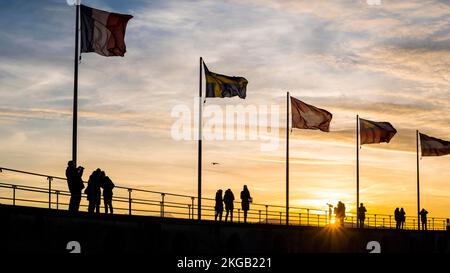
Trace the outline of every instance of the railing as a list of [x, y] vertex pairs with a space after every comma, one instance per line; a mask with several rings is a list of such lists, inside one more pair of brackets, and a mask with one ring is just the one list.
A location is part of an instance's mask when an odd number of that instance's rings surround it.
[[[12, 183], [0, 182], [0, 203], [5, 201], [9, 204], [39, 207], [61, 210], [67, 210], [69, 205], [70, 193], [67, 189], [66, 178], [6, 168], [0, 167], [2, 180], [16, 180]], [[126, 187], [116, 186], [114, 190], [113, 204], [115, 214], [142, 215], [177, 218], [196, 219], [197, 198], [193, 196]], [[330, 217], [327, 210], [323, 210], [295, 207], [289, 207], [289, 225], [313, 226], [322, 227], [334, 223], [334, 216]], [[247, 222], [251, 223], [272, 224], [286, 224], [285, 206], [252, 203], [247, 215]], [[396, 229], [396, 224], [393, 215], [375, 214], [366, 214], [365, 228]], [[211, 198], [202, 198], [202, 219], [209, 220], [214, 220], [215, 212], [214, 208], [215, 200]], [[16, 175], [31, 177], [40, 177], [45, 179], [46, 187], [40, 187], [25, 185], [22, 179], [18, 180]], [[433, 217], [428, 220], [428, 230], [445, 230], [447, 225], [447, 219]], [[235, 208], [233, 212], [233, 222], [244, 222], [244, 217], [240, 202], [235, 202]], [[417, 217], [407, 217], [403, 228], [411, 230], [417, 229]], [[356, 227], [356, 217], [354, 213], [347, 213], [344, 225], [348, 227]], [[79, 209], [86, 211], [88, 206], [84, 193]], [[6, 172], [12, 173], [12, 177], [7, 177]], [[224, 210], [222, 217], [223, 222], [226, 214]]]

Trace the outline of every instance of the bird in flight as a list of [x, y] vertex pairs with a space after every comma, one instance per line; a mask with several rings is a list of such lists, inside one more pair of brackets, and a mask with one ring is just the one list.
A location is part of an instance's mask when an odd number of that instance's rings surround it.
[[219, 165], [219, 163], [217, 162], [213, 162], [210, 164], [215, 165]]

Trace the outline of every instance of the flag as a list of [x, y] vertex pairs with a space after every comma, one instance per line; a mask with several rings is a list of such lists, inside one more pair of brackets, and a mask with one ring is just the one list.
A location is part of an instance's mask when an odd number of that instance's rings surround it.
[[108, 12], [92, 8], [84, 5], [80, 5], [81, 17], [81, 52], [95, 52], [104, 56], [121, 56], [123, 57], [126, 51], [125, 40], [124, 41], [126, 28], [128, 21], [134, 16]]
[[376, 122], [363, 119], [359, 119], [360, 127], [360, 138], [361, 144], [368, 144], [385, 142], [389, 143], [392, 138], [398, 131], [388, 122]]
[[292, 124], [292, 128], [307, 129], [318, 129], [325, 132], [329, 132], [329, 126], [332, 118], [332, 114], [327, 111], [305, 103], [293, 97], [289, 97], [291, 98]]
[[450, 154], [450, 141], [447, 141], [432, 137], [425, 135], [426, 134], [419, 133], [420, 137], [421, 151], [421, 155], [424, 156], [441, 156]]
[[240, 98], [245, 99], [246, 97], [246, 87], [248, 82], [245, 78], [241, 77], [235, 77], [227, 76], [215, 73], [209, 71], [205, 64], [204, 64], [206, 83], [206, 97], [221, 97], [219, 98], [239, 96]]

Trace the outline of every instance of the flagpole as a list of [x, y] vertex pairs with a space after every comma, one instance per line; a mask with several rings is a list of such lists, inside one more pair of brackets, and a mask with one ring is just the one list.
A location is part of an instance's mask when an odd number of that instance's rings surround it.
[[359, 205], [359, 115], [357, 115], [356, 118], [356, 141], [357, 145], [356, 150], [357, 161], [356, 168], [356, 177], [357, 175], [356, 182], [356, 219], [357, 223], [356, 226], [359, 227], [359, 215], [358, 211]]
[[199, 108], [198, 141], [198, 220], [201, 220], [201, 207], [202, 179], [202, 67], [203, 61], [202, 57], [200, 57], [199, 66]]
[[420, 162], [419, 155], [419, 132], [420, 131], [416, 130], [416, 156], [417, 164], [416, 162], [417, 172], [417, 202], [418, 224], [418, 230], [420, 230], [420, 175], [419, 170], [420, 172], [419, 165], [419, 160]]
[[289, 92], [287, 92], [287, 96], [286, 99], [287, 103], [286, 120], [286, 225], [289, 225], [289, 98], [290, 100]]
[[72, 160], [76, 167], [77, 163], [77, 122], [78, 100], [78, 72], [79, 50], [79, 25], [80, 1], [76, 1], [75, 5], [76, 9], [76, 13], [75, 34], [75, 42], [74, 77], [74, 88], [73, 111], [73, 125], [72, 146]]

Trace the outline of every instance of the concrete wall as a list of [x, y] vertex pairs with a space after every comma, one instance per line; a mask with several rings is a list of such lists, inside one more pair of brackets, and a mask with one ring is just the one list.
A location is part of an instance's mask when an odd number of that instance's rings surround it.
[[434, 231], [425, 232], [366, 229], [366, 230], [331, 228], [299, 227], [289, 227], [277, 225], [247, 224], [218, 224], [213, 222], [177, 219], [163, 219], [155, 217], [116, 215], [90, 215], [86, 213], [70, 214], [69, 212], [35, 208], [0, 205], [0, 252], [58, 252], [62, 253], [67, 252], [66, 248], [68, 241], [79, 241], [83, 253], [121, 252], [130, 253], [142, 253], [217, 254], [246, 254], [325, 252], [368, 252], [366, 246], [369, 241], [379, 241], [382, 253], [415, 252], [440, 253], [450, 253], [450, 233]]

